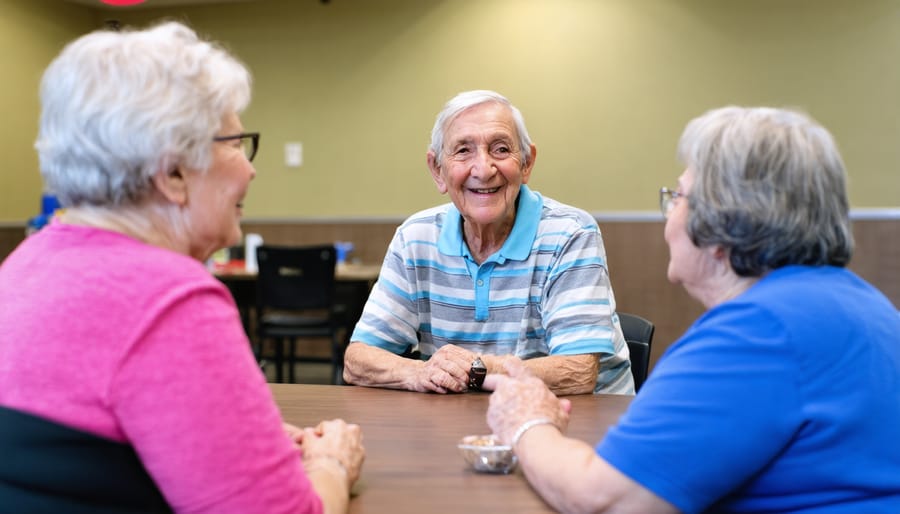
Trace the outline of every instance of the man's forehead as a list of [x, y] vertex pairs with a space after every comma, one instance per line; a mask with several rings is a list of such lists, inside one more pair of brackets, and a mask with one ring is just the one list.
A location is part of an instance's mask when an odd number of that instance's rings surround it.
[[[454, 143], [461, 143], [468, 142], [478, 139], [496, 140], [501, 139], [515, 139], [517, 135], [517, 128], [511, 112], [507, 106], [497, 103], [486, 103], [470, 107], [461, 112], [448, 123], [446, 131], [449, 140]], [[492, 111], [489, 118], [475, 121], [469, 117], [473, 115], [485, 115], [484, 111], [489, 109]]]
[[480, 130], [473, 132], [459, 132], [451, 135], [451, 137], [447, 139], [454, 143], [469, 143], [477, 141], [501, 141], [510, 140], [514, 141], [516, 138], [513, 130], [500, 130], [490, 131]]

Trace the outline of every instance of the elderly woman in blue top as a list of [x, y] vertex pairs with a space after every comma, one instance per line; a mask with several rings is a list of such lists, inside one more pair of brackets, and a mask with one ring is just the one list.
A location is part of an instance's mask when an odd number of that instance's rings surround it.
[[[562, 394], [605, 392], [632, 394], [634, 390], [626, 346], [617, 318], [600, 232], [596, 222], [588, 213], [541, 196], [527, 187], [537, 152], [528, 135], [521, 113], [504, 97], [492, 91], [468, 91], [451, 99], [437, 117], [426, 161], [439, 192], [450, 196], [452, 203], [413, 214], [398, 228], [385, 258], [380, 277], [371, 294], [345, 355], [344, 380], [354, 384], [441, 393], [465, 391], [472, 362], [479, 356], [489, 372], [502, 372], [505, 359], [520, 359], [555, 392]], [[401, 357], [411, 350], [419, 350], [422, 360]]]
[[525, 369], [508, 366], [509, 375], [488, 375], [484, 385], [494, 389], [486, 419], [496, 435], [514, 447], [527, 479], [550, 504], [561, 512], [689, 512], [900, 513], [900, 445], [896, 439], [900, 425], [900, 314], [884, 295], [846, 268], [853, 249], [844, 166], [829, 132], [803, 114], [779, 109], [733, 107], [714, 110], [688, 124], [678, 151], [686, 167], [675, 190], [662, 189], [660, 202], [667, 219], [663, 235], [670, 249], [668, 276], [708, 309], [663, 356], [625, 414], [596, 447], [563, 435], [571, 404], [557, 398]]

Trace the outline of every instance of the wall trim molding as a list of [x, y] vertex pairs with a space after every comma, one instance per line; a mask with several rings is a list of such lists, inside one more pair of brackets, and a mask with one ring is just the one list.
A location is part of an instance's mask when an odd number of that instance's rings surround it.
[[[246, 218], [242, 220], [242, 224], [294, 224], [298, 223], [371, 224], [395, 223], [399, 225], [408, 216], [354, 216], [336, 217], [284, 217], [262, 218]], [[589, 213], [600, 222], [658, 222], [663, 221], [662, 213], [655, 211], [603, 211]], [[857, 208], [850, 211], [850, 220], [900, 220], [900, 208]], [[0, 228], [20, 228], [24, 231], [27, 221], [0, 221]]]
[[[257, 223], [286, 224], [297, 223], [332, 223], [341, 224], [348, 223], [361, 224], [370, 223], [374, 224], [389, 223], [401, 224], [408, 216], [375, 216], [369, 217], [353, 216], [351, 217], [307, 217], [285, 218], [246, 218], [241, 221], [248, 224]], [[650, 211], [602, 211], [589, 213], [600, 222], [660, 222], [664, 219], [660, 211], [652, 210]], [[850, 220], [900, 220], [900, 208], [856, 208], [850, 210]]]
[[900, 209], [882, 208], [859, 208], [859, 209], [850, 209], [850, 216], [851, 220], [900, 220]]

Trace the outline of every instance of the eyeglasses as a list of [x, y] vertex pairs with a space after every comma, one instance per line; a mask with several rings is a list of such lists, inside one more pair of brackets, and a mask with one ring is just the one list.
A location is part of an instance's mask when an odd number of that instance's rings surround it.
[[240, 140], [241, 149], [242, 149], [248, 161], [252, 162], [257, 152], [259, 143], [260, 133], [256, 132], [250, 133], [243, 133], [235, 135], [214, 137], [213, 140], [219, 142], [235, 140]]
[[674, 206], [674, 200], [681, 197], [686, 197], [686, 195], [675, 190], [670, 189], [666, 187], [662, 187], [659, 191], [660, 199], [660, 206], [663, 216], [667, 219]]

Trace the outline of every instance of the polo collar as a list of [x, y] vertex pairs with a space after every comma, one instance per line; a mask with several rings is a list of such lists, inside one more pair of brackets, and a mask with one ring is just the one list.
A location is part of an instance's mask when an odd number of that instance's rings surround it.
[[[527, 186], [523, 184], [518, 195], [515, 221], [509, 236], [497, 253], [499, 262], [503, 263], [506, 259], [520, 261], [525, 260], [529, 255], [538, 230], [543, 204], [543, 198], [539, 193], [531, 191]], [[470, 252], [463, 239], [462, 230], [462, 216], [456, 207], [451, 203], [448, 207], [438, 240], [438, 250], [444, 255], [460, 257], [471, 256]]]

